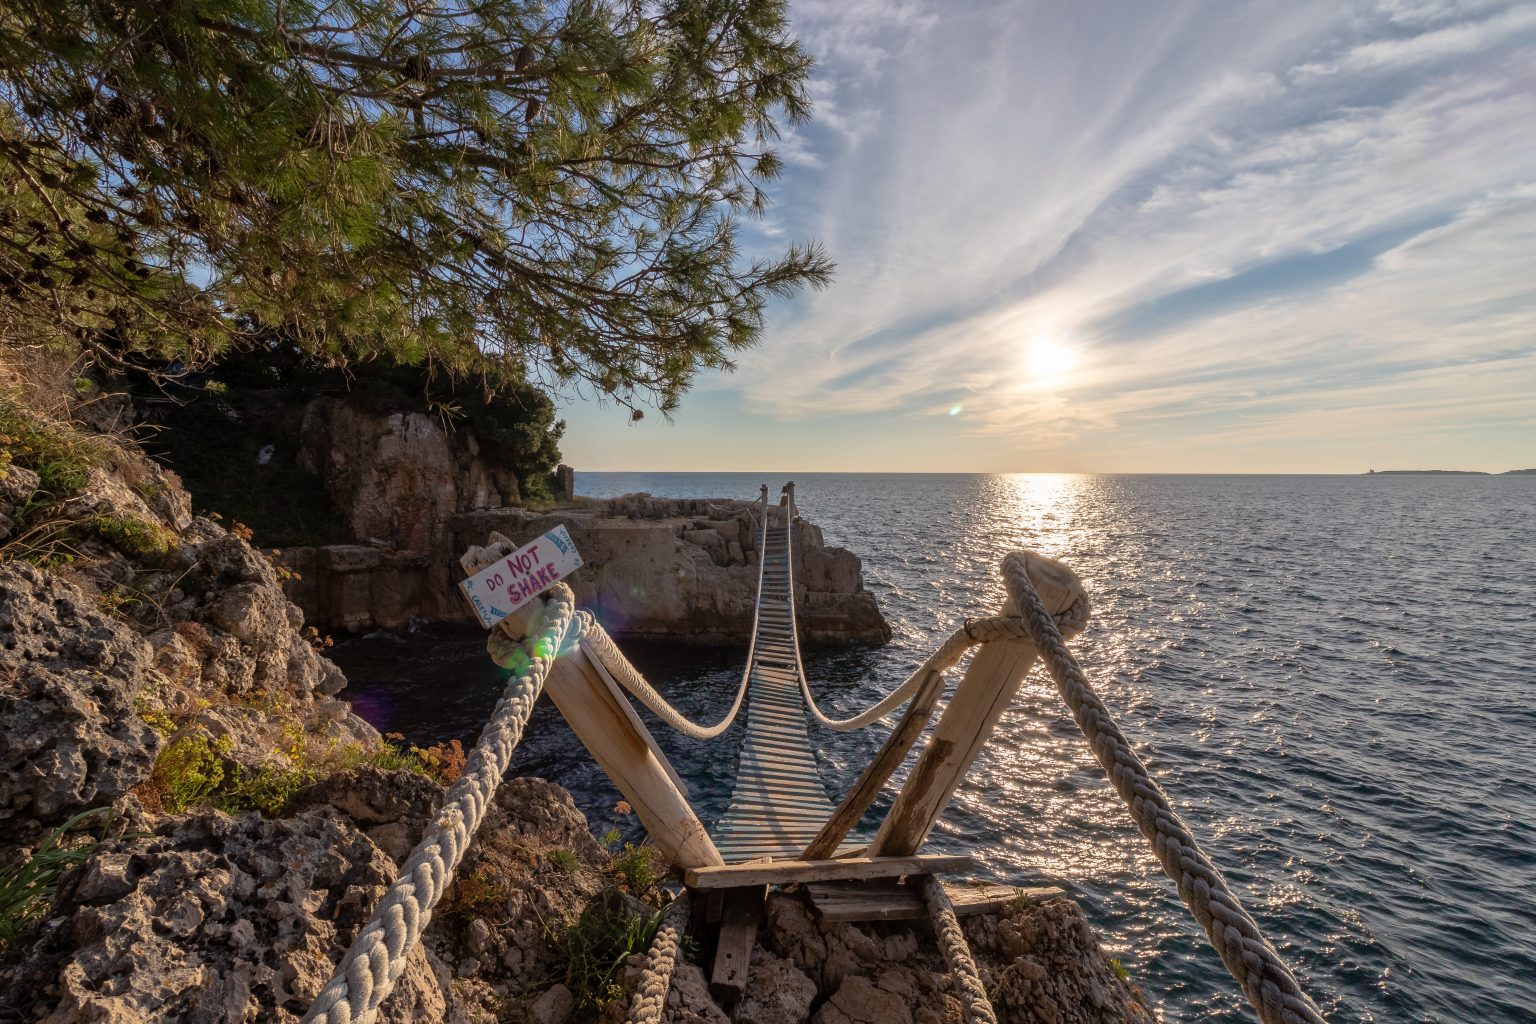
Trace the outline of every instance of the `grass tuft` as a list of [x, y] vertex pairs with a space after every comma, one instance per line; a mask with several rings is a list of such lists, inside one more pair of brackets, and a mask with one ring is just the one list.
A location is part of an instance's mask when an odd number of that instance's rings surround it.
[[[76, 815], [54, 830], [31, 855], [0, 869], [0, 951], [7, 949], [34, 924], [44, 916], [57, 890], [58, 881], [66, 870], [84, 861], [105, 834], [111, 820], [110, 809], [105, 807], [88, 810]], [[100, 838], [85, 836], [66, 841], [67, 834], [88, 817], [106, 814]]]
[[107, 447], [103, 442], [76, 429], [67, 423], [47, 421], [28, 411], [11, 397], [0, 395], [0, 475], [7, 474], [11, 465], [20, 465], [38, 474], [41, 490], [57, 500], [84, 489], [89, 480], [90, 471], [107, 456]]
[[590, 903], [577, 921], [566, 929], [559, 942], [561, 958], [566, 966], [565, 983], [575, 998], [575, 1009], [578, 1014], [599, 1009], [625, 994], [615, 978], [628, 956], [647, 951], [660, 920], [660, 914], [642, 913], [639, 904], [616, 890], [608, 889]]

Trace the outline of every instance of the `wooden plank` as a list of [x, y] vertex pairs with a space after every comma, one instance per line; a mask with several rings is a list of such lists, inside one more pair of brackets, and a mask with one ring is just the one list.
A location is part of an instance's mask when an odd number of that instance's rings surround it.
[[757, 885], [726, 890], [723, 913], [710, 975], [710, 992], [717, 1000], [727, 1004], [738, 1003], [744, 994], [750, 971], [750, 960], [762, 907], [766, 893], [765, 887]]
[[840, 860], [786, 861], [763, 865], [732, 865], [689, 868], [684, 870], [685, 883], [691, 888], [702, 889], [731, 888], [747, 885], [787, 884], [807, 882], [895, 877], [913, 874], [931, 874], [973, 870], [975, 859], [968, 855], [917, 855], [901, 857], [852, 858]]
[[[825, 923], [881, 921], [926, 920], [930, 915], [920, 890], [910, 885], [885, 883], [830, 882], [809, 884], [805, 887], [813, 912]], [[1041, 887], [1023, 888], [999, 885], [976, 886], [945, 884], [945, 889], [957, 916], [968, 916], [995, 911], [1016, 901], [1035, 902], [1066, 895], [1061, 887]]]
[[943, 688], [943, 677], [940, 671], [929, 669], [901, 719], [835, 811], [801, 855], [806, 861], [827, 858], [847, 836], [879, 794], [892, 773], [898, 768], [926, 726]]

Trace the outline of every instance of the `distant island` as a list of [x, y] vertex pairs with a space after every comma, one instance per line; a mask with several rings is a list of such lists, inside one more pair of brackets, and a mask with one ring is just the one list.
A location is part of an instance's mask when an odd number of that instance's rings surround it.
[[[1379, 471], [1370, 469], [1365, 475], [1495, 475], [1482, 471], [1449, 470], [1439, 469], [1389, 470]], [[1536, 468], [1510, 470], [1498, 475], [1536, 475]]]

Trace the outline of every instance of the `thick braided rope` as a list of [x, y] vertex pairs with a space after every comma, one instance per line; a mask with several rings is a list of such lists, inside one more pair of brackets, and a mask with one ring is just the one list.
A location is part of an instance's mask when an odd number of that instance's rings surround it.
[[1170, 878], [1174, 879], [1181, 897], [1207, 933], [1213, 946], [1265, 1024], [1325, 1024], [1324, 1018], [1226, 884], [1225, 879], [1202, 850], [1134, 751], [1069, 651], [1027, 576], [1024, 558], [1016, 552], [1003, 559], [1004, 583], [1057, 687], [1082, 732]]
[[[983, 619], [967, 620], [962, 628], [954, 632], [908, 679], [865, 711], [845, 719], [831, 719], [818, 708], [810, 694], [803, 669], [801, 675], [802, 694], [816, 721], [825, 728], [837, 731], [852, 731], [871, 724], [905, 703], [916, 693], [929, 671], [947, 671], [958, 663], [970, 647], [989, 642], [1008, 640], [1030, 641], [1030, 634], [1021, 620], [1011, 616], [998, 616]], [[1086, 625], [1089, 613], [1087, 601], [1077, 601], [1053, 619], [1061, 633], [1068, 636], [1077, 635]]]
[[685, 891], [666, 908], [647, 954], [646, 965], [638, 981], [629, 1006], [627, 1024], [660, 1024], [665, 1012], [667, 996], [679, 957], [681, 941], [686, 931], [689, 914], [688, 898]]
[[432, 909], [444, 893], [466, 851], [507, 768], [552, 663], [567, 640], [573, 620], [574, 598], [568, 586], [556, 585], [545, 608], [541, 629], [524, 642], [527, 659], [521, 672], [512, 678], [468, 759], [463, 773], [447, 793], [444, 805], [357, 937], [303, 1019], [314, 1024], [368, 1024], [405, 968], [407, 957], [431, 918]]
[[652, 687], [623, 654], [601, 625], [593, 621], [583, 635], [584, 649], [598, 659], [615, 680], [666, 724], [684, 735], [697, 740], [709, 740], [720, 736], [731, 726], [744, 702], [751, 673], [745, 672], [732, 705], [718, 722], [709, 726], [698, 725], [685, 717]]
[[940, 880], [935, 875], [925, 875], [922, 880], [922, 890], [932, 921], [937, 941], [948, 969], [955, 979], [968, 1024], [997, 1024], [997, 1018], [951, 903]]

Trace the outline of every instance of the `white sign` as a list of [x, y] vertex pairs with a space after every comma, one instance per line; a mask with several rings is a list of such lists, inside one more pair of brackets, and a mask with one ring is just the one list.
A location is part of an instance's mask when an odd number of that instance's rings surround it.
[[583, 562], [565, 526], [561, 525], [462, 582], [460, 586], [483, 626], [489, 628], [554, 584], [580, 568]]

